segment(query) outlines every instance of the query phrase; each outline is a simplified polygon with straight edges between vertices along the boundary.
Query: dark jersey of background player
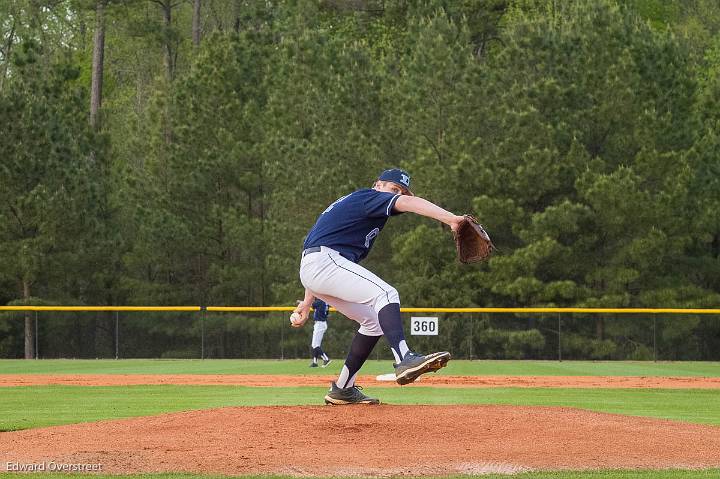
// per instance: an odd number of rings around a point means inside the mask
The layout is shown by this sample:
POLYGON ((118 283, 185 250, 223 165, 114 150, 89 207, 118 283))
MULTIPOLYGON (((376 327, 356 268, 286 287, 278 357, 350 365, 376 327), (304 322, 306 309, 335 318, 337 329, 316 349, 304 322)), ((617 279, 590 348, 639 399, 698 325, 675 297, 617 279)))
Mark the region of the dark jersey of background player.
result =
POLYGON ((314 321, 327 321, 330 306, 320 299, 316 299, 312 305, 314 312, 313 317, 314 321))

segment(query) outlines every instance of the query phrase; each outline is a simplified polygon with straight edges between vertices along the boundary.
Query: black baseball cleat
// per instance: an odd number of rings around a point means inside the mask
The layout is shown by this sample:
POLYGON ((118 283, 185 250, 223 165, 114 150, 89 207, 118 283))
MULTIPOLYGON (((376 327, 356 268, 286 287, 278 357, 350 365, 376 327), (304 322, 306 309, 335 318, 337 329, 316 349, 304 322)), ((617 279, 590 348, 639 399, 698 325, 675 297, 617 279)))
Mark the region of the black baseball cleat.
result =
POLYGON ((323 360, 323 362, 322 367, 324 368, 328 366, 331 362, 332 360, 328 358, 327 360, 323 360))
POLYGON ((368 397, 360 391, 362 388, 356 385, 346 388, 339 388, 334 381, 330 389, 324 399, 326 404, 333 405, 366 404, 380 404, 379 399, 368 397))
POLYGON ((415 381, 419 376, 428 372, 434 372, 444 367, 451 358, 450 352, 437 352, 426 355, 422 355, 411 352, 408 352, 401 362, 395 365, 396 382, 401 385, 409 384, 415 381))
POLYGON ((318 364, 314 362, 311 362, 309 366, 309 367, 313 368, 318 367, 318 364))

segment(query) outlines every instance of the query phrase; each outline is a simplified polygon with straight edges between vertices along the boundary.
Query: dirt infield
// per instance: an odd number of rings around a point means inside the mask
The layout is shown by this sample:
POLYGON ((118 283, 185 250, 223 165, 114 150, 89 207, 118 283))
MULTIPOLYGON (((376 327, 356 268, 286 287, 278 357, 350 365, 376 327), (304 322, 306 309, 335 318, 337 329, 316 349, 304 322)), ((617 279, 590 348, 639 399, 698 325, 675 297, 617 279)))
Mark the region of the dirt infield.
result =
POLYGON ((716 427, 555 407, 469 406, 364 406, 233 407, 0 433, 0 470, 38 465, 47 469, 82 465, 99 468, 102 473, 134 473, 173 472, 331 476, 365 475, 374 476, 509 473, 533 470, 645 469, 720 467, 720 428, 716 427))
MULTIPOLYGON (((136 375, 114 374, 110 375, 78 374, 51 375, 47 374, 0 374, 0 387, 50 385, 105 386, 152 385, 172 384, 177 385, 230 385, 260 387, 295 386, 319 386, 326 387, 337 377, 328 375, 198 375, 187 374, 181 375, 136 375)), ((500 387, 573 388, 649 388, 672 389, 720 389, 720 378, 716 377, 592 376, 440 376, 426 375, 418 385, 438 387, 470 387, 477 388, 500 387)), ((376 381, 375 376, 360 376, 357 381, 359 384, 388 387, 398 386, 393 382, 376 381)))
MULTIPOLYGON (((188 472, 194 473, 303 475, 308 476, 408 476, 499 473, 545 470, 708 468, 720 467, 720 427, 595 412, 561 407, 466 406, 420 406, 383 405, 361 406, 229 407, 0 433, 0 470, 65 471, 125 473, 188 472)), ((326 387, 335 376, 225 375, 34 375, 0 375, 0 386, 70 385, 89 386, 136 385, 236 385, 260 387, 299 386, 326 387)), ((490 376, 470 377, 425 375, 418 386, 445 387, 632 388, 720 388, 720 378, 690 377, 610 377, 490 376)), ((398 387, 394 382, 377 382, 374 376, 361 376, 358 382, 367 386, 398 387)))

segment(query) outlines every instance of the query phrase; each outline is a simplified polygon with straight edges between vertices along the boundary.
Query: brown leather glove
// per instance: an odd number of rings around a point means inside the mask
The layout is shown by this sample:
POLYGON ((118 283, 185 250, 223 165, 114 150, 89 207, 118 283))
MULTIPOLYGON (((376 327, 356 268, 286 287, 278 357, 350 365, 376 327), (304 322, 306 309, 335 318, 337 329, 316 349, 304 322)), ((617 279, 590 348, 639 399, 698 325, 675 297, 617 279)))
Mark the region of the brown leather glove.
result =
POLYGON ((461 263, 472 263, 487 260, 496 248, 490 239, 489 235, 472 215, 464 215, 465 220, 454 233, 454 237, 456 244, 458 259, 461 263))

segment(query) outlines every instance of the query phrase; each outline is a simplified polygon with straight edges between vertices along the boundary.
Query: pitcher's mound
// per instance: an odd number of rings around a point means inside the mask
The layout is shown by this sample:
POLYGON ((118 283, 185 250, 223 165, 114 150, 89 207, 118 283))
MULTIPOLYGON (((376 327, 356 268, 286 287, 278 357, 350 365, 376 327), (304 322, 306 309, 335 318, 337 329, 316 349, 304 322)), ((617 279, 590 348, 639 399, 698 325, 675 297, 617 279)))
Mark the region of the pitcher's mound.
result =
POLYGON ((436 475, 522 472, 527 470, 582 469, 626 469, 701 468, 720 467, 720 428, 672 421, 592 412, 569 408, 493 406, 362 406, 236 407, 167 414, 157 416, 62 426, 0 434, 0 455, 3 459, 2 467, 8 464, 100 464, 104 473, 180 472, 233 474, 279 474, 324 476, 369 475, 436 475))

